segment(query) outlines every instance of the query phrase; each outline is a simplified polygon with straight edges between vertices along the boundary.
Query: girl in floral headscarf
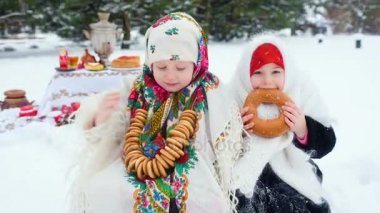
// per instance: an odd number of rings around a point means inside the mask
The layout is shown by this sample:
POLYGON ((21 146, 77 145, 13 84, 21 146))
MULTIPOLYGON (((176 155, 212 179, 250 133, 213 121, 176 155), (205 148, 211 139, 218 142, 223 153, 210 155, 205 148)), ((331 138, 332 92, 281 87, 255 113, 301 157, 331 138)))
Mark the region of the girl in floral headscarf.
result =
POLYGON ((213 165, 216 161, 215 148, 218 143, 231 139, 235 135, 228 132, 232 121, 227 115, 228 104, 218 88, 220 83, 217 77, 208 72, 208 61, 206 41, 201 28, 192 17, 184 13, 172 13, 160 19, 146 31, 146 56, 142 74, 136 79, 129 94, 127 110, 116 110, 122 95, 118 93, 109 93, 101 98, 102 102, 91 117, 83 103, 78 115, 79 123, 91 124, 86 136, 96 144, 85 149, 86 157, 80 165, 80 174, 73 184, 73 193, 81 195, 80 203, 76 202, 75 210, 94 212, 181 212, 228 212, 228 198, 219 185, 216 178, 216 170, 213 165))

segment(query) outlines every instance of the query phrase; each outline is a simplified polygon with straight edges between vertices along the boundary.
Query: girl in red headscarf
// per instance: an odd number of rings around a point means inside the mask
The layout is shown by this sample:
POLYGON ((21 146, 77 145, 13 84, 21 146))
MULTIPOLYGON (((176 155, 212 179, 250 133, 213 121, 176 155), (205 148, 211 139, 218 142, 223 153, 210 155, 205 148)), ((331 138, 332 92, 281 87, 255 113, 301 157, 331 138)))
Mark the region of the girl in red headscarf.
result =
POLYGON ((240 107, 246 135, 243 142, 244 149, 234 168, 233 173, 232 191, 236 192, 238 212, 325 212, 330 212, 329 205, 323 197, 323 191, 321 187, 322 174, 318 167, 310 158, 321 158, 327 154, 333 149, 336 139, 327 110, 312 83, 303 73, 299 72, 289 57, 289 53, 280 39, 270 36, 257 36, 247 48, 242 57, 237 69, 236 78, 233 82, 236 93, 235 96, 240 107), (242 106, 248 94, 256 89, 277 89, 288 95, 292 101, 288 101, 279 109, 274 104, 260 104, 257 110, 259 118, 268 119, 277 117, 283 112, 285 123, 288 127, 289 131, 281 135, 269 138, 259 136, 252 131, 256 124, 252 122, 253 116, 248 109, 242 106))

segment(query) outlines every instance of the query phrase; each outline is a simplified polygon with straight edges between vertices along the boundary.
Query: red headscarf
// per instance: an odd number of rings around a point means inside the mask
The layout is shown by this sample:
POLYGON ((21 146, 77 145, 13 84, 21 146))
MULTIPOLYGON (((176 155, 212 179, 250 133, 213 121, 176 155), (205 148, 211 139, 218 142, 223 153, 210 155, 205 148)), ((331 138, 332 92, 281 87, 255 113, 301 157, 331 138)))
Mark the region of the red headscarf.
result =
POLYGON ((253 53, 251 58, 250 69, 250 76, 252 76, 255 71, 261 67, 266 64, 273 63, 279 66, 283 69, 284 69, 284 64, 282 55, 279 49, 274 45, 270 43, 264 43, 256 48, 256 49, 253 53))

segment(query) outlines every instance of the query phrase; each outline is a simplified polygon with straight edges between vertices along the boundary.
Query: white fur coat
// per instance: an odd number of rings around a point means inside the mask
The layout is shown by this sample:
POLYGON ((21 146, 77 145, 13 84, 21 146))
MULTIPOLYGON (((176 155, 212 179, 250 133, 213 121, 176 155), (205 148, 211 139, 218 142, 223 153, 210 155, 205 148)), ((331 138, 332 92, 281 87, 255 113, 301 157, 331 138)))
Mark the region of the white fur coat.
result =
MULTIPOLYGON (((84 130, 86 140, 83 150, 76 162, 74 173, 74 179, 70 194, 71 203, 73 212, 111 212, 115 213, 122 212, 131 212, 134 204, 133 193, 135 189, 127 180, 125 170, 121 158, 123 136, 129 124, 129 113, 125 109, 126 103, 122 103, 119 110, 112 115, 104 124, 88 130, 84 130)), ((231 100, 224 97, 225 92, 218 88, 207 93, 208 111, 201 120, 199 130, 196 135, 195 143, 198 161, 194 168, 188 173, 189 184, 188 189, 189 195, 186 203, 188 212, 209 212, 211 207, 217 212, 229 212, 231 208, 228 203, 229 177, 231 165, 229 160, 225 160, 225 164, 215 169, 213 164, 217 159, 216 152, 225 154, 223 159, 233 158, 237 153, 230 153, 228 149, 216 149, 220 143, 231 141, 238 141, 240 137, 240 131, 234 134, 230 130, 232 125, 238 125, 242 122, 236 122, 237 114, 237 107, 224 100, 231 100), (216 175, 218 171, 227 175, 216 175), (235 113, 229 113, 232 109, 235 113), (221 137, 222 132, 225 136, 221 137)), ((81 128, 85 128, 92 120, 103 97, 107 92, 93 96, 83 102, 77 114, 76 124, 81 128)), ((126 84, 126 87, 121 90, 124 95, 123 99, 127 100, 130 84, 126 84)), ((242 126, 238 126, 236 129, 240 130, 242 126)))
MULTIPOLYGON (((276 175, 296 190, 316 203, 322 203, 322 192, 321 185, 314 172, 312 165, 308 163, 309 155, 293 145, 292 140, 294 135, 291 131, 279 137, 268 139, 252 135, 247 138, 242 142, 245 147, 245 151, 237 162, 233 171, 233 181, 232 190, 240 189, 247 197, 252 197, 254 187, 265 165, 269 163, 276 175)), ((271 43, 277 46, 282 53, 285 66, 285 82, 283 91, 303 110, 304 114, 309 116, 316 120, 328 128, 332 121, 320 97, 317 89, 311 81, 305 74, 299 71, 289 55, 289 52, 280 38, 264 35, 254 37, 252 42, 247 46, 237 67, 235 77, 231 83, 234 93, 236 99, 240 108, 241 108, 247 95, 252 89, 249 73, 251 56, 255 49, 260 45, 264 43, 271 43)), ((259 108, 259 115, 266 114, 273 116, 279 112, 270 107, 263 107, 259 108)))

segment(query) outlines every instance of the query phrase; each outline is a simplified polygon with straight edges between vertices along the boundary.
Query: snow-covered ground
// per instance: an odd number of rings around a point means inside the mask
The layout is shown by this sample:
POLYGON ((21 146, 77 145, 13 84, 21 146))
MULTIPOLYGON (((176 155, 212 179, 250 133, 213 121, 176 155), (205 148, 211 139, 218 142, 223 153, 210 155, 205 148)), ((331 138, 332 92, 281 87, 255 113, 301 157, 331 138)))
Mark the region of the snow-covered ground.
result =
MULTIPOLYGON (((313 77, 319 87, 323 96, 336 120, 334 127, 337 135, 337 143, 333 152, 317 162, 324 173, 324 186, 333 211, 341 213, 354 212, 380 212, 380 162, 378 158, 380 151, 378 132, 380 128, 378 106, 380 102, 380 74, 379 65, 380 37, 364 37, 362 42, 363 48, 355 49, 355 36, 333 36, 325 37, 323 42, 319 44, 316 38, 294 37, 287 39, 300 66, 313 77)), ((23 128, 0 135, 0 212, 66 212, 64 195, 66 190, 65 179, 70 160, 78 145, 64 139, 64 132, 43 124, 31 124, 23 128)), ((30 100, 39 100, 53 74, 53 69, 58 63, 58 52, 53 51, 49 54, 42 54, 19 57, 0 57, 1 70, 0 91, 12 88, 21 88, 25 89, 30 100)), ((241 41, 232 43, 213 43, 209 44, 210 70, 226 82, 232 77, 234 69, 246 42, 241 41)), ((131 51, 116 51, 112 57, 123 54, 138 54, 143 57, 143 49, 136 48, 131 51)), ((81 54, 83 50, 79 48, 68 49, 73 54, 81 54)))
MULTIPOLYGON (((47 54, 51 54, 56 51, 63 47, 74 47, 78 45, 76 43, 62 39, 54 34, 46 34, 36 33, 33 38, 27 39, 25 38, 21 39, 0 39, 0 58, 11 58, 16 57, 36 55, 47 54)), ((85 42, 79 45, 84 45, 88 44, 88 42, 85 42)))

